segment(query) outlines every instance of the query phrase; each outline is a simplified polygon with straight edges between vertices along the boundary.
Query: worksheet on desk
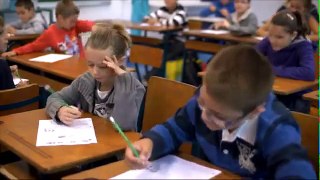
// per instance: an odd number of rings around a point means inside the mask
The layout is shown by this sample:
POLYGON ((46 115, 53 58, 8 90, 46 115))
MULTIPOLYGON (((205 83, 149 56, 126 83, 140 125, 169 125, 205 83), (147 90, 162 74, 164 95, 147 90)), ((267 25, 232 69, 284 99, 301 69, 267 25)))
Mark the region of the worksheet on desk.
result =
POLYGON ((41 56, 34 58, 30 59, 30 61, 41 62, 52 63, 62 60, 72 57, 72 55, 60 54, 48 54, 46 55, 41 56))
POLYGON ((61 124, 57 124, 55 121, 51 120, 39 120, 39 122, 37 138, 36 146, 50 146, 69 145, 86 144, 97 143, 97 141, 92 120, 91 118, 80 118, 82 119, 77 119, 73 121, 72 125, 69 126, 61 124))
POLYGON ((110 179, 209 179, 216 176, 221 173, 221 171, 203 166, 183 159, 173 155, 168 155, 152 162, 153 169, 156 169, 156 171, 151 171, 147 169, 137 170, 130 170, 124 173, 110 179))

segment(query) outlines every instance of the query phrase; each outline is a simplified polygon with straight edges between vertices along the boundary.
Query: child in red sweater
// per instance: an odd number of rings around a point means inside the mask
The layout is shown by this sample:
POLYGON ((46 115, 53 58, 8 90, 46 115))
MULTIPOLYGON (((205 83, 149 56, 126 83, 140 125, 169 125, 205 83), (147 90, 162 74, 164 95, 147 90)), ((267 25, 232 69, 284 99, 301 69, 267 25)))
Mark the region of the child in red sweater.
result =
POLYGON ((2 54, 2 57, 14 56, 33 52, 37 52, 46 50, 47 48, 51 48, 54 52, 75 55, 82 53, 82 45, 79 37, 79 33, 84 32, 90 31, 94 23, 89 21, 78 20, 79 8, 74 4, 72 0, 62 0, 57 3, 56 8, 56 23, 52 25, 42 34, 34 41, 21 47, 14 49, 11 51, 2 54))

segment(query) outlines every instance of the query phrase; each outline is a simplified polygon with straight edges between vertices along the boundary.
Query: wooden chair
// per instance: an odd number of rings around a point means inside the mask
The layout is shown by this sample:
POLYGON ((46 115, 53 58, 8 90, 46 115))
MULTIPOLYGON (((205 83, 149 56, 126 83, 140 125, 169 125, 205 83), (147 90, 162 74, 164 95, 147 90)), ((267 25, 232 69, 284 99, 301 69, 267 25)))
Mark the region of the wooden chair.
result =
MULTIPOLYGON (((144 112, 143 117, 142 127, 142 131, 146 131, 150 129, 157 124, 164 123, 170 117, 174 115, 179 108, 184 106, 187 102, 194 94, 196 87, 191 85, 171 80, 165 79, 166 78, 152 76, 149 81, 146 96, 144 112)), ((191 154, 191 143, 189 144, 184 144, 180 147, 180 151, 186 153, 191 154)))
POLYGON ((39 86, 36 84, 31 84, 26 86, 12 89, 4 90, 0 91, 0 116, 27 111, 32 110, 38 109, 39 107, 39 86))
POLYGON ((186 104, 189 99, 193 96, 196 89, 196 87, 188 84, 183 83, 176 81, 165 79, 166 78, 152 76, 149 81, 146 96, 145 107, 144 111, 142 127, 142 132, 150 129, 157 124, 165 122, 169 117, 173 116, 178 109, 186 104))
POLYGON ((317 175, 319 170, 318 159, 319 161, 318 155, 319 157, 318 148, 318 135, 319 117, 301 113, 297 112, 292 112, 292 114, 296 120, 299 126, 301 131, 302 145, 306 148, 308 155, 309 158, 317 173, 317 175))
POLYGON ((150 66, 154 68, 160 68, 162 64, 163 58, 163 50, 159 48, 143 45, 134 44, 131 48, 130 55, 130 61, 135 64, 135 66, 137 74, 139 80, 142 81, 142 79, 140 71, 138 65, 139 64, 145 65, 146 72, 147 70, 147 66, 150 66))
POLYGON ((0 169, 0 174, 9 179, 36 179, 36 177, 30 173, 30 170, 28 164, 23 161, 19 161, 11 163, 1 166, 0 169))
POLYGON ((191 30, 197 30, 202 28, 202 22, 201 21, 193 20, 188 20, 188 28, 191 30))
MULTIPOLYGON (((37 109, 39 108, 39 86, 36 84, 31 84, 26 86, 12 89, 4 90, 0 91, 0 116, 5 115, 27 111, 37 109)), ((29 174, 28 167, 26 164, 21 161, 17 162, 10 163, 0 167, 0 173, 4 176, 9 179, 34 179, 34 177, 29 174)), ((6 150, 0 143, 0 153, 6 150)))

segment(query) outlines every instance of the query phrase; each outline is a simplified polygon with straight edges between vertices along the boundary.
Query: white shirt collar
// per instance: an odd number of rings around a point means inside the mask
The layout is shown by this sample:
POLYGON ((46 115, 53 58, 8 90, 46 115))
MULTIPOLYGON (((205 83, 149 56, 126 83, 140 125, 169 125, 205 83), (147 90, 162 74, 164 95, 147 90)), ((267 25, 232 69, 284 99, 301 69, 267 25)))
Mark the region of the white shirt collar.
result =
POLYGON ((257 125, 257 120, 259 116, 258 116, 253 119, 248 119, 239 127, 235 130, 233 132, 229 133, 229 131, 225 129, 222 132, 222 141, 233 142, 237 137, 251 144, 252 145, 254 145, 256 137, 257 125))
POLYGON ((245 12, 243 12, 245 13, 241 15, 239 19, 237 19, 237 13, 235 12, 231 14, 231 18, 233 22, 238 23, 243 20, 247 18, 251 12, 251 8, 250 8, 245 12))

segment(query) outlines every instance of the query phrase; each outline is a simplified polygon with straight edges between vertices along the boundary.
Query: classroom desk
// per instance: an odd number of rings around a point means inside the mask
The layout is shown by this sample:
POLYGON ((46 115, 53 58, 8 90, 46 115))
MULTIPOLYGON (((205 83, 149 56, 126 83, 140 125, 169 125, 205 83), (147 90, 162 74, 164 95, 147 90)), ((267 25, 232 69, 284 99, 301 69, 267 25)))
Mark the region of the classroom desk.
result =
MULTIPOLYGON (((126 146, 126 142, 122 138, 117 131, 113 129, 112 124, 102 118, 86 113, 84 113, 83 117, 88 117, 92 118, 95 131, 98 143, 94 144, 81 145, 63 146, 36 147, 36 143, 39 120, 49 119, 43 108, 38 110, 30 111, 1 117, 2 124, 0 124, 0 143, 4 145, 28 163, 37 169, 41 173, 52 173, 71 168, 75 166, 91 162, 111 156, 124 150, 126 146)), ((140 134, 135 132, 127 132, 126 134, 131 141, 135 141, 140 138, 140 134)))
POLYGON ((20 70, 19 71, 22 78, 30 79, 31 82, 36 83, 40 85, 45 84, 50 84, 54 89, 59 90, 63 87, 69 84, 76 78, 81 74, 87 71, 88 67, 86 61, 77 57, 73 57, 53 63, 49 63, 37 62, 29 61, 29 59, 44 55, 49 53, 38 52, 28 54, 9 57, 7 61, 14 62, 10 64, 17 64, 20 70))
POLYGON ((318 83, 318 80, 312 81, 306 81, 290 79, 286 78, 276 77, 273 85, 273 89, 276 94, 283 95, 288 95, 301 91, 315 87, 318 83))
POLYGON ((40 70, 46 73, 48 73, 67 79, 72 81, 73 80, 81 74, 87 71, 88 67, 86 61, 75 56, 74 56, 70 58, 52 63, 48 63, 40 62, 29 61, 29 59, 48 54, 49 53, 37 52, 36 53, 32 53, 23 55, 8 57, 8 61, 9 60, 16 63, 40 70))
MULTIPOLYGON (((124 161, 120 161, 113 163, 102 166, 92 169, 78 173, 61 178, 64 180, 73 179, 91 179, 89 178, 98 179, 108 179, 115 176, 130 170, 130 169, 126 164, 124 161)), ((217 169, 222 171, 223 172, 214 178, 221 179, 240 179, 241 177, 237 175, 217 167, 209 163, 187 154, 180 154, 179 157, 211 168, 217 169)))
POLYGON ((31 41, 35 39, 41 35, 39 34, 26 34, 24 35, 11 35, 6 39, 9 41, 16 41, 20 40, 27 41, 31 41))
POLYGON ((314 91, 307 93, 303 95, 303 98, 310 101, 318 103, 319 97, 319 91, 317 90, 315 91, 314 91))
POLYGON ((28 34, 24 35, 8 35, 8 39, 7 37, 8 42, 7 47, 7 51, 9 51, 17 47, 24 45, 33 41, 38 37, 41 35, 39 34, 28 34))
MULTIPOLYGON (((284 95, 288 95, 301 91, 312 88, 318 84, 318 80, 312 81, 307 81, 297 80, 279 77, 275 77, 274 83, 273 86, 273 90, 275 94, 284 95)), ((198 75, 202 77, 203 75, 204 77, 205 72, 199 72, 198 75)))
POLYGON ((256 44, 261 41, 257 38, 252 36, 235 36, 229 33, 225 34, 216 34, 206 33, 201 30, 185 30, 184 32, 183 30, 183 35, 184 35, 188 37, 193 37, 204 38, 220 40, 235 42, 239 43, 243 43, 256 44))

